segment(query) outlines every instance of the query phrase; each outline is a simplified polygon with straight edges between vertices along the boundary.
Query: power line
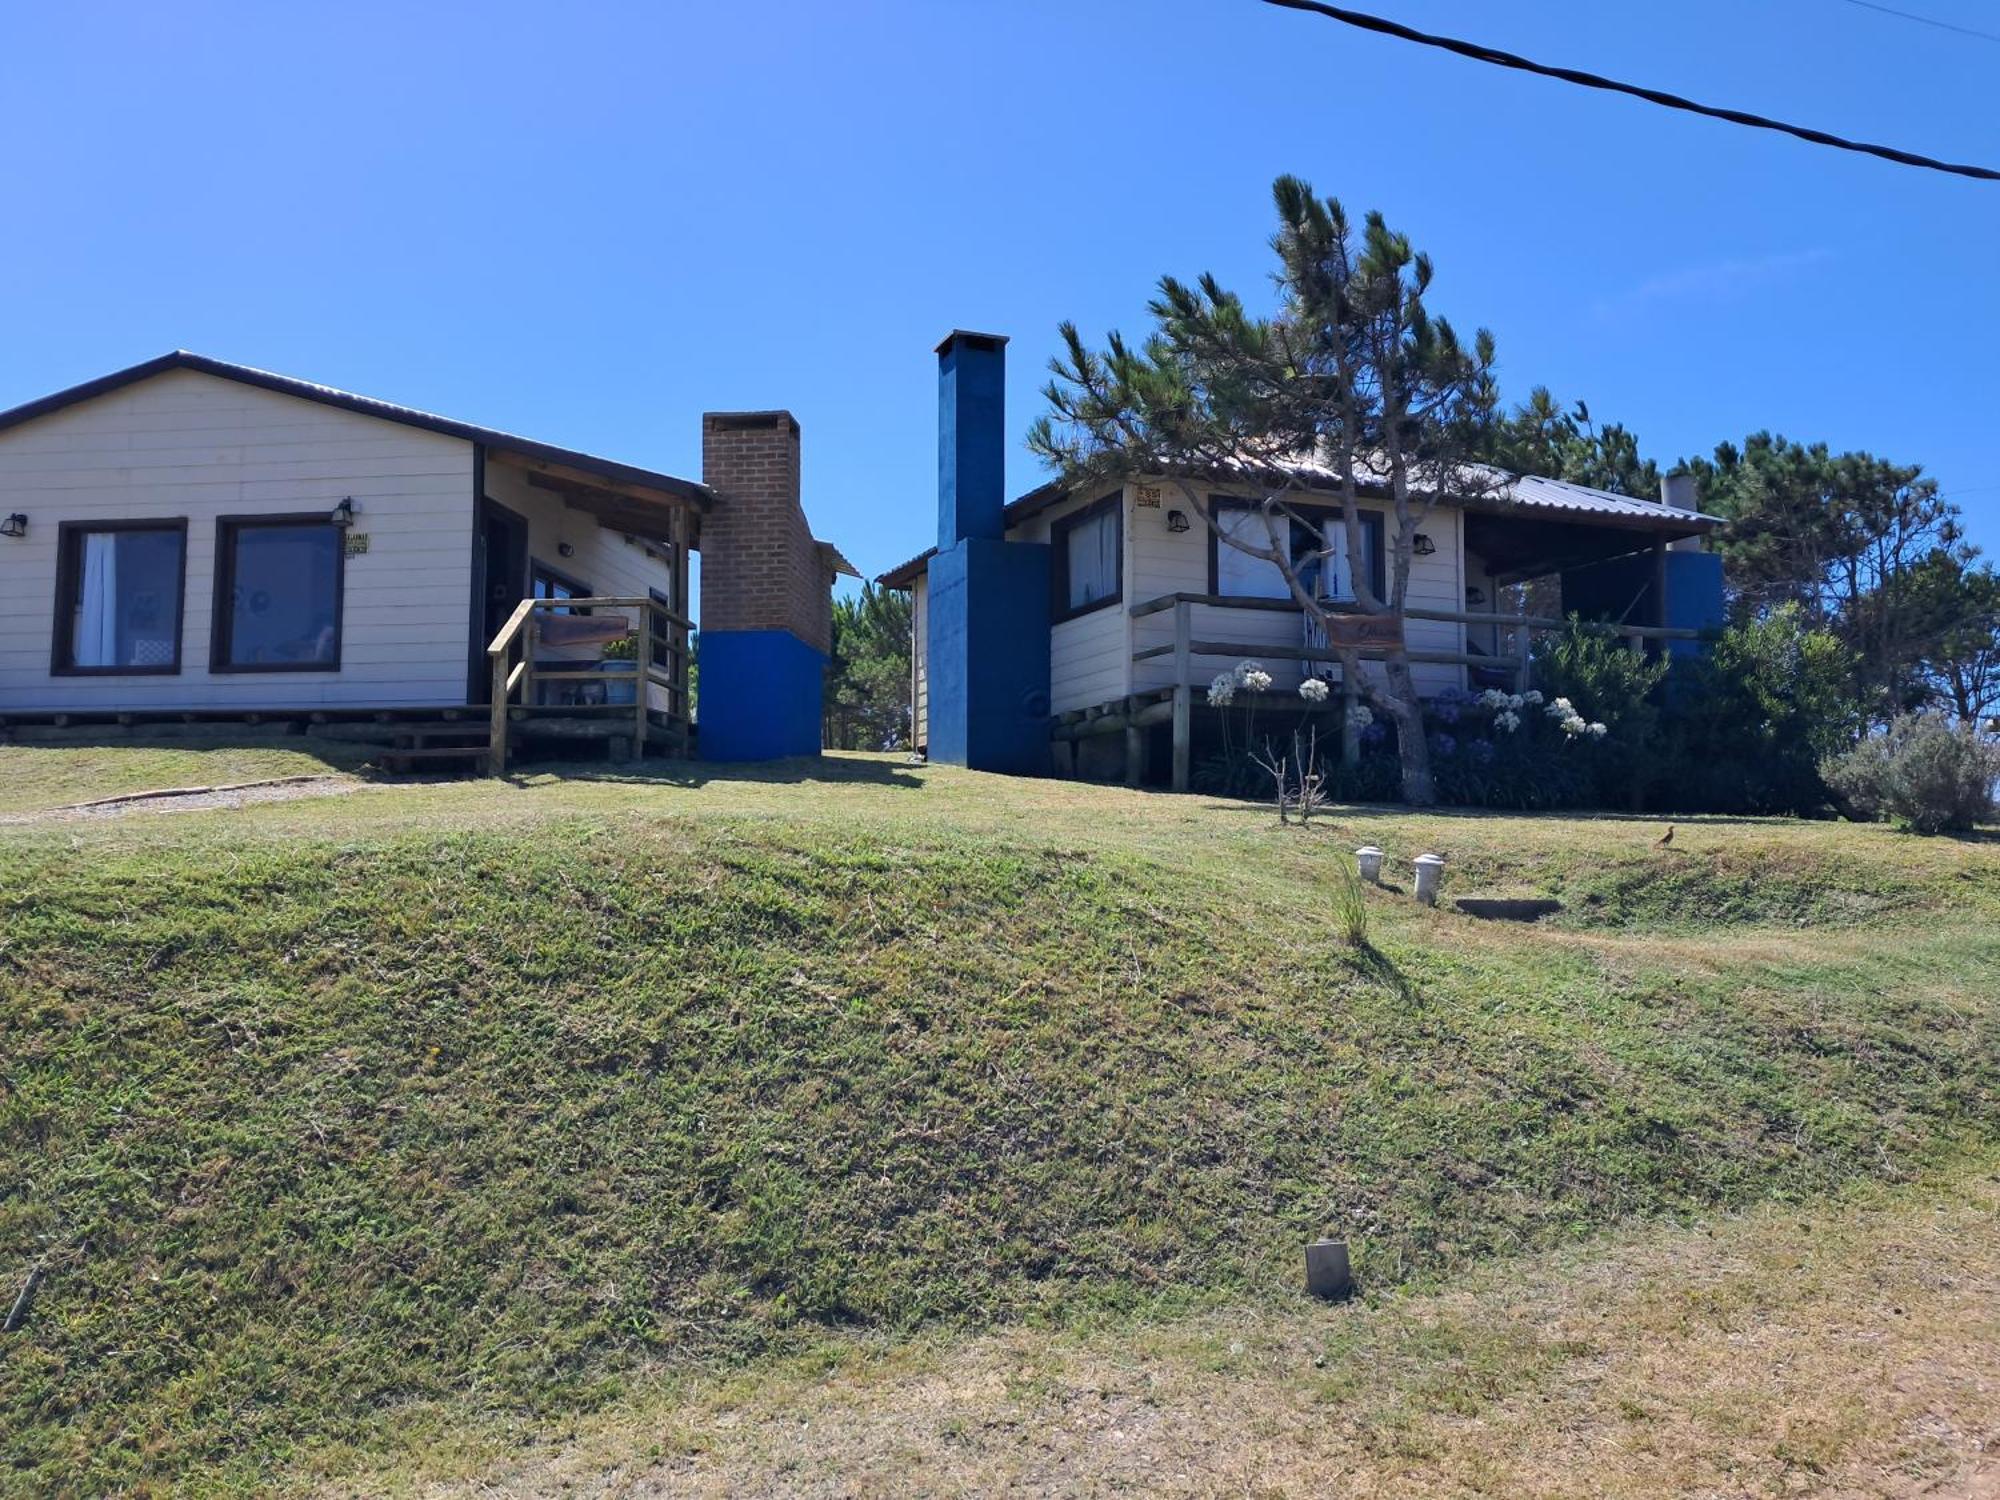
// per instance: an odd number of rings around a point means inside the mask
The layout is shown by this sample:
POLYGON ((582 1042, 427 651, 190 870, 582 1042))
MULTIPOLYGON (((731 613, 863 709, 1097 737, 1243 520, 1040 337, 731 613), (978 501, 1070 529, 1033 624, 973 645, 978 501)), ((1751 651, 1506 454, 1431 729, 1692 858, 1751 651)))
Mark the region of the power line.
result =
POLYGON ((1872 11, 1966 36, 2000 43, 2000 34, 1981 30, 1879 4, 1872 0, 1844 0, 1849 4, 1872 11))
POLYGON ((1784 133, 1812 143, 1872 156, 1900 164, 1986 181, 2000 181, 2000 170, 1975 165, 1951 163, 1892 147, 1854 141, 1808 127, 1789 124, 1746 112, 1701 104, 1673 94, 1609 79, 1600 75, 1537 63, 1521 56, 1479 44, 1423 32, 1388 20, 1313 0, 1263 0, 1267 4, 1316 14, 1353 27, 1443 50, 1478 61, 1592 88, 1631 96, 1666 107, 1749 127, 1784 133))

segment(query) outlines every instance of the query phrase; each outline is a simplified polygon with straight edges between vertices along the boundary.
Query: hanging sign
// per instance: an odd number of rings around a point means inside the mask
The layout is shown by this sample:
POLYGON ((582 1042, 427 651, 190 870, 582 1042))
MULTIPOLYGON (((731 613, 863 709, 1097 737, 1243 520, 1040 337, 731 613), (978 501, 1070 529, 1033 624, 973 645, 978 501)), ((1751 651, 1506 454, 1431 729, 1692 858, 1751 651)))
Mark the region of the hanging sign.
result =
POLYGON ((1334 613, 1326 616, 1327 645, 1332 649, 1393 649, 1403 645, 1402 621, 1399 616, 1365 613, 1334 613))

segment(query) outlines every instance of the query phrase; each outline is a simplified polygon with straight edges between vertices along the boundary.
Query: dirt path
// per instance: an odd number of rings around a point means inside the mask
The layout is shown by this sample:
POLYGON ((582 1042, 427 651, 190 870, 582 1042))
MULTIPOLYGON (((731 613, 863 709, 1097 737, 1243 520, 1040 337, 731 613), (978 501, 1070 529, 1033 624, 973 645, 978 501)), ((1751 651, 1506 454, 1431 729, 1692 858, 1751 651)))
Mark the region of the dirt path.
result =
POLYGON ((99 820, 146 812, 183 812, 240 808, 251 805, 348 794, 369 788, 369 782, 337 773, 297 775, 223 785, 146 790, 23 813, 0 814, 0 825, 99 820))

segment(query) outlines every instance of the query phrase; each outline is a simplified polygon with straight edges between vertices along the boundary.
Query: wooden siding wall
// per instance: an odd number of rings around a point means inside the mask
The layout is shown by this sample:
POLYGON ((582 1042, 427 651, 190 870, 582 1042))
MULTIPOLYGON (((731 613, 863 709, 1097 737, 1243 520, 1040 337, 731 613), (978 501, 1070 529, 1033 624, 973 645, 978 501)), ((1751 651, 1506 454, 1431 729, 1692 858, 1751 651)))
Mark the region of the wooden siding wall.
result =
MULTIPOLYGON (((1133 600, 1133 515, 1123 507, 1123 597, 1120 602, 1051 626, 1051 711, 1056 713, 1094 706, 1124 695, 1130 668, 1132 625, 1127 612, 1133 600)), ((1010 533, 1010 539, 1045 543, 1051 541, 1054 523, 1102 497, 1100 492, 1054 506, 1010 533)))
POLYGON ((0 515, 20 511, 30 518, 26 539, 0 539, 0 711, 289 706, 432 706, 465 702, 474 454, 470 443, 194 371, 178 369, 0 433, 0 515), (329 510, 351 494, 370 551, 346 560, 341 665, 336 672, 208 673, 218 516, 329 510), (50 666, 59 523, 180 517, 188 519, 180 673, 154 676, 52 676, 50 666))
MULTIPOLYGON (((1178 534, 1167 531, 1166 512, 1188 504, 1171 489, 1165 489, 1160 509, 1128 509, 1128 605, 1176 592, 1208 593, 1208 531, 1201 521, 1191 517, 1190 530, 1178 534)), ((1462 511, 1433 507, 1420 528, 1438 544, 1433 556, 1413 558, 1409 595, 1411 606, 1443 610, 1463 610, 1462 511)), ((1292 647, 1302 645, 1302 619, 1291 614, 1197 606, 1192 611, 1192 634, 1199 639, 1292 647)), ((1462 625, 1414 620, 1407 622, 1407 640, 1413 649, 1462 652, 1462 625)), ((1173 643, 1172 612, 1166 610, 1132 622, 1132 651, 1173 643)), ((1419 693, 1429 696, 1464 683, 1462 668, 1419 664, 1412 668, 1419 693)), ((1173 685, 1172 657, 1156 657, 1134 665, 1131 692, 1173 685)), ((1295 690, 1302 676, 1300 661, 1264 661, 1279 689, 1295 690)), ((1197 657, 1197 677, 1201 680, 1234 666, 1242 658, 1197 657)), ((1393 518, 1385 521, 1385 547, 1394 530, 1393 518)), ((1107 693, 1092 701, 1101 702, 1115 694, 1107 693)))

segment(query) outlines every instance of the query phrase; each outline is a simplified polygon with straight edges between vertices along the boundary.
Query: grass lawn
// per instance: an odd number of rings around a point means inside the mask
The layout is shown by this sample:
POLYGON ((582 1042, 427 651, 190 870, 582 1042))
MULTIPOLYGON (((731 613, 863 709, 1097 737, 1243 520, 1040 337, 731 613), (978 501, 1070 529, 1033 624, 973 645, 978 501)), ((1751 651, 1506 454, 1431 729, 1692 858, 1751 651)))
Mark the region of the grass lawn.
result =
POLYGON ((294 737, 273 737, 262 742, 189 737, 144 743, 120 742, 89 748, 54 745, 0 745, 0 816, 35 813, 78 802, 156 790, 235 784, 270 778, 350 772, 367 758, 369 747, 294 737))
MULTIPOLYGON (((36 1492, 386 1488, 475 1475, 549 1488, 612 1441, 647 1484, 750 1490, 899 1473, 895 1432, 933 1454, 935 1488, 982 1489, 1007 1479, 1006 1424, 1045 1425, 1058 1391, 1103 1388, 1112 1368, 1166 1382, 1161 1412, 1214 1410, 1228 1492, 1360 1471, 1363 1449, 1288 1447, 1282 1431, 1340 1413, 1406 1473, 1463 1474, 1452 1425, 1570 1390, 1599 1358, 1637 1382, 1653 1355, 1708 1378, 1762 1367, 1727 1307, 1697 1306, 1682 1339, 1645 1322, 1719 1223, 1801 1339, 1825 1338, 1782 1256, 1840 1240, 1879 1258, 1938 1210, 1980 1223, 2000 1122, 2000 844, 1831 825, 1693 820, 1659 853, 1659 823, 1345 810, 1302 831, 1245 805, 845 758, 751 776, 665 770, 365 789, 337 799, 0 829, 0 1296, 40 1263, 48 1274, 27 1326, 0 1348, 0 1465, 36 1492), (1448 858, 1447 890, 1552 893, 1567 910, 1542 927, 1487 924, 1372 892, 1372 948, 1347 950, 1328 929, 1330 862, 1360 842, 1448 858), (1296 1292, 1301 1241, 1325 1230, 1354 1241, 1362 1303, 1322 1310, 1296 1292), (717 1433, 790 1393, 821 1434, 752 1444, 717 1433), (1505 1331, 1565 1321, 1597 1330, 1544 1348, 1505 1331), (547 1446, 529 1470, 503 1459, 527 1434, 547 1446), (1425 1342, 1450 1307, 1468 1332, 1425 1342), (1017 1349, 1048 1384, 1005 1375, 1017 1349)), ((1889 1451, 1900 1428, 1826 1418, 1779 1464, 1775 1373, 1744 1407, 1662 1405, 1668 1459, 1741 1450, 1759 1475, 1831 1474, 1889 1451)), ((143 748, 35 761, 28 807, 227 776, 132 762, 143 748)), ((1904 1256, 1927 1320, 1890 1354, 1952 1363, 1953 1302, 1904 1256)), ((1489 1456, 1499 1475, 1548 1435, 1500 1422, 1489 1456)))

